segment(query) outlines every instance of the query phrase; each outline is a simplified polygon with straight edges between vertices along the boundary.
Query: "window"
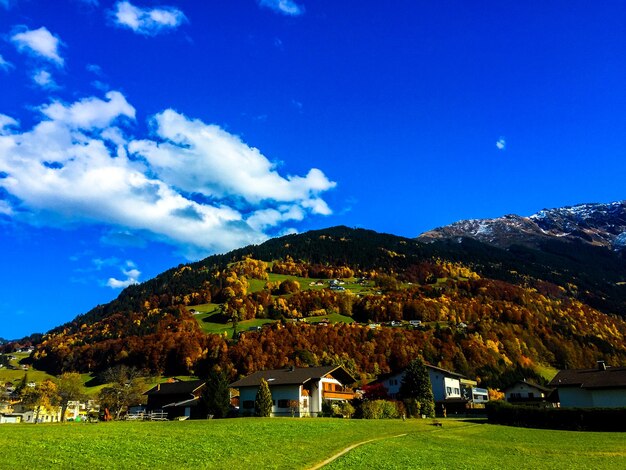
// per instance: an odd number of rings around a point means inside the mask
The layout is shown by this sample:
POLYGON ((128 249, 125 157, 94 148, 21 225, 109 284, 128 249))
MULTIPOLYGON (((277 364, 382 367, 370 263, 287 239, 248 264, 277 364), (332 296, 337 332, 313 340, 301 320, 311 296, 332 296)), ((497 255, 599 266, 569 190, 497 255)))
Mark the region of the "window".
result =
POLYGON ((513 398, 521 398, 521 393, 517 392, 514 392, 510 394, 510 397, 513 398))
POLYGON ((254 401, 252 400, 244 400, 242 405, 244 409, 250 409, 254 408, 254 401))
POLYGON ((305 397, 302 401, 302 405, 304 409, 308 408, 308 401, 305 397))
POLYGON ((534 398, 534 394, 533 392, 529 392, 528 394, 528 398, 534 398))
POLYGON ((278 401, 278 407, 281 408, 288 408, 289 406, 289 400, 283 399, 279 400, 278 401))
POLYGON ((452 393, 452 388, 450 387, 446 387, 446 393, 449 395, 453 394, 452 393))
POLYGON ((454 392, 457 396, 458 395, 460 394, 460 390, 458 388, 454 388, 454 392))

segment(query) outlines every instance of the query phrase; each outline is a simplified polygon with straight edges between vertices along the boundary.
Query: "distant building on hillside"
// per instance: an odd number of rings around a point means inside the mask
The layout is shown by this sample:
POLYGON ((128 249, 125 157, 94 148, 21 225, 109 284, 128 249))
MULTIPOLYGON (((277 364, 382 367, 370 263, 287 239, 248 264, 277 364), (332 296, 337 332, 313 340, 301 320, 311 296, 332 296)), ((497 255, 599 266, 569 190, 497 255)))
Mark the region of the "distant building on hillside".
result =
POLYGON ((582 369, 560 370, 548 385, 555 387, 558 391, 561 407, 590 407, 619 408, 626 407, 626 367, 608 367, 603 361, 599 361, 597 367, 593 369, 582 369))

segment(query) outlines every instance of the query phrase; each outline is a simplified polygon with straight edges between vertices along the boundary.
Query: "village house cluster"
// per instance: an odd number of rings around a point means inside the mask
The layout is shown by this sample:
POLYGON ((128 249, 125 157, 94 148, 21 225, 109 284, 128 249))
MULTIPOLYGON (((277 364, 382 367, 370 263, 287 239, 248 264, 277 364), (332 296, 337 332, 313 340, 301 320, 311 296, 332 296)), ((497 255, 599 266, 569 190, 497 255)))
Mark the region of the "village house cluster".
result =
MULTIPOLYGON (((271 416, 311 417, 322 416, 325 404, 331 406, 363 397, 364 391, 356 387, 357 380, 342 365, 300 368, 290 367, 279 369, 258 371, 229 384, 231 392, 231 416, 253 416, 255 407, 255 401, 262 381, 268 384, 271 395, 271 416)), ((510 403, 547 407, 562 407, 609 408, 626 407, 626 367, 609 367, 600 360, 596 368, 588 369, 560 370, 547 387, 527 380, 516 381, 503 389, 504 400, 510 403)), ((201 380, 183 381, 171 378, 167 382, 158 384, 145 392, 145 403, 129 407, 125 417, 129 420, 167 420, 204 419, 208 417, 202 404, 206 383, 201 380)), ((446 416, 480 412, 489 400, 488 390, 480 387, 476 381, 457 373, 433 365, 425 364, 430 381, 437 415, 446 416)), ((91 416, 98 416, 100 409, 96 400, 68 401, 63 417, 61 407, 36 407, 23 405, 14 383, 3 384, 0 396, 0 423, 53 423, 63 421, 85 421, 91 416)), ((382 375, 367 386, 382 389, 388 399, 398 399, 405 372, 401 371, 382 375)), ((25 387, 35 387, 35 382, 28 382, 25 387)))

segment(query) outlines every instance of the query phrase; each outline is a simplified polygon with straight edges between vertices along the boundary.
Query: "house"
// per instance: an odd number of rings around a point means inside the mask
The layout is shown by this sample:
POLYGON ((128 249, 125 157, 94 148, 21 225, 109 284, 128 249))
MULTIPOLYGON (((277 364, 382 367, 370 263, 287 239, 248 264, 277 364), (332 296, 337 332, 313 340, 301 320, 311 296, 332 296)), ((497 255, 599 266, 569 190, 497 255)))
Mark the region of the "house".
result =
POLYGON ((502 390, 505 395, 505 400, 510 403, 523 404, 544 405, 551 403, 551 399, 554 395, 554 389, 546 387, 540 385, 524 379, 525 380, 520 380, 508 386, 502 390))
POLYGON ((204 419, 207 417, 201 405, 201 398, 202 392, 205 386, 205 382, 201 380, 195 380, 191 381, 174 381, 158 384, 143 394, 147 396, 147 401, 146 410, 150 412, 159 411, 166 412, 168 420, 180 417, 185 417, 193 419, 204 419))
POLYGON ((558 390, 559 399, 561 407, 598 407, 609 408, 626 407, 626 367, 608 367, 603 361, 599 361, 597 367, 593 369, 575 369, 559 371, 549 384, 558 390))
POLYGON ((239 390, 240 415, 253 414, 256 395, 262 378, 268 382, 273 401, 272 416, 317 416, 322 410, 323 401, 346 401, 354 398, 354 392, 346 387, 356 381, 342 366, 325 366, 323 367, 297 368, 291 367, 283 369, 259 371, 231 384, 230 387, 239 390))
MULTIPOLYGON (((467 378, 462 375, 433 365, 425 364, 428 371, 437 412, 445 408, 447 413, 454 412, 458 412, 470 408, 481 408, 488 400, 488 390, 477 387, 477 382, 467 378)), ((376 382, 382 383, 391 398, 398 398, 402 381, 404 377, 404 370, 399 372, 381 376, 376 382)))
POLYGON ((54 407, 47 409, 44 407, 39 407, 39 409, 33 408, 20 404, 16 404, 14 407, 14 411, 13 415, 21 415, 21 423, 54 423, 61 422, 61 407, 54 407))
POLYGON ((20 414, 4 414, 0 413, 0 424, 16 424, 22 422, 22 415, 20 414))

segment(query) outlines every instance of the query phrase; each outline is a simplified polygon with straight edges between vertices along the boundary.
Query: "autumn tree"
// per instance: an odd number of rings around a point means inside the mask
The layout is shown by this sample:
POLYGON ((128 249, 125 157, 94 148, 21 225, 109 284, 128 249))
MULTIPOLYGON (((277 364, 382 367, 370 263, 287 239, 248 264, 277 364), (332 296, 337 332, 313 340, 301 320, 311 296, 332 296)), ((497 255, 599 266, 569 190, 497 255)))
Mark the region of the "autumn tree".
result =
POLYGON ((255 399, 255 416, 262 417, 267 417, 271 416, 272 408, 273 405, 272 400, 271 392, 268 383, 265 379, 261 379, 260 385, 255 399))
POLYGON ((106 371, 103 375, 104 380, 108 385, 101 390, 99 396, 101 407, 106 408, 118 419, 123 411, 127 410, 129 406, 140 404, 144 401, 145 397, 143 395, 145 384, 142 375, 137 369, 124 366, 117 366, 106 371))
POLYGON ((216 418, 223 418, 227 417, 230 409, 230 393, 228 385, 229 383, 224 372, 212 369, 209 373, 203 393, 203 400, 206 407, 207 413, 216 418))
POLYGON ((47 379, 33 387, 26 387, 22 392, 21 397, 24 404, 28 406, 32 406, 35 412, 34 423, 38 422, 40 413, 44 410, 51 411, 59 404, 59 398, 57 386, 52 380, 47 379))
POLYGON ((84 396, 84 388, 80 374, 76 373, 64 373, 57 379, 57 386, 59 398, 59 403, 61 407, 61 420, 65 422, 65 415, 69 401, 81 400, 84 396))
POLYGON ((412 409, 414 403, 419 404, 419 414, 425 415, 429 417, 434 417, 434 401, 431 383, 427 368, 420 358, 415 358, 408 366, 405 371, 400 387, 400 394, 403 399, 409 402, 407 408, 412 409))

